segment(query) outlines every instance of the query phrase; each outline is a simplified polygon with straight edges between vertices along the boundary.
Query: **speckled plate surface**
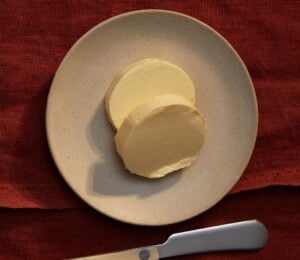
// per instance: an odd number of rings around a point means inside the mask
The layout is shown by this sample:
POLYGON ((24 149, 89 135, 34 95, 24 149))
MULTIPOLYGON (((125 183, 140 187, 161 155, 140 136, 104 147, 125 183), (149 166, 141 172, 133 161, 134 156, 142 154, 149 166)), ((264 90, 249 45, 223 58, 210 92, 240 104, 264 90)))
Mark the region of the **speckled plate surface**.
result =
POLYGON ((92 207, 106 215, 125 222, 143 225, 160 225, 174 223, 188 219, 201 213, 213 206, 225 196, 241 176, 250 158, 256 138, 258 116, 256 98, 250 77, 244 65, 236 52, 220 35, 207 25, 195 19, 179 13, 157 10, 143 10, 116 16, 96 26, 79 39, 66 56, 57 71, 49 94, 46 115, 46 123, 48 142, 55 162, 64 179, 79 196, 92 207), (107 120, 104 107, 104 99, 105 93, 115 74, 131 63, 149 57, 160 58, 178 65, 188 73, 193 81, 196 89, 197 106, 204 114, 207 124, 206 140, 199 157, 190 167, 158 180, 150 180, 130 174, 126 171, 115 150, 113 137, 116 133, 107 120))

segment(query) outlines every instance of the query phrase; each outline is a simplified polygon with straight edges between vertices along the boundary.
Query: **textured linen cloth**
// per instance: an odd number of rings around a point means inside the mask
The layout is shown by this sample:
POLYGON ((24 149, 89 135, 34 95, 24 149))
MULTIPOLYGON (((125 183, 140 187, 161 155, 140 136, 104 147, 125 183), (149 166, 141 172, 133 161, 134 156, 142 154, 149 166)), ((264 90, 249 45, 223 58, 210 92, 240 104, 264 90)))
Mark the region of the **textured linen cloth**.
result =
POLYGON ((84 256, 148 245, 163 243, 170 234, 204 227, 257 218, 265 224, 269 231, 269 240, 265 248, 257 251, 229 252, 212 253, 178 257, 173 259, 245 259, 254 260, 261 259, 298 260, 300 253, 300 231, 299 188, 276 187, 255 191, 249 191, 228 196, 223 201, 207 212, 187 221, 177 224, 160 227, 151 227, 133 226, 116 221, 102 215, 90 208, 81 209, 49 210, 25 209, 21 210, 7 209, 0 209, 0 259, 59 259, 84 256))

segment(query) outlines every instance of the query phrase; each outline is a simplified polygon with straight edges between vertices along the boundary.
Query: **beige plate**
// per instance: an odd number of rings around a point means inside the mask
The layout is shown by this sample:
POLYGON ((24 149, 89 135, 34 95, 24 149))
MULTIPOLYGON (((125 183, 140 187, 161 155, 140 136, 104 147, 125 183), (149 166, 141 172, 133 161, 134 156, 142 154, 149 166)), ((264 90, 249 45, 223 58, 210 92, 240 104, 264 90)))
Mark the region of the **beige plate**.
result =
POLYGON ((159 10, 144 10, 119 15, 98 25, 83 36, 70 50, 61 64, 54 78, 48 100, 46 115, 46 123, 48 140, 53 157, 64 179, 81 198, 95 209, 111 217, 129 223, 147 225, 160 225, 174 223, 188 219, 210 208, 225 196, 241 176, 248 162, 253 149, 256 137, 258 116, 256 99, 251 80, 245 66, 233 48, 216 32, 204 23, 182 14, 159 10), (189 74, 196 87, 197 106, 204 114, 207 124, 206 140, 199 157, 190 167, 158 180, 150 180, 130 174, 125 170, 115 150, 113 138, 115 133, 106 116, 104 106, 104 96, 115 74, 131 63, 150 57, 160 58, 178 65, 189 74))

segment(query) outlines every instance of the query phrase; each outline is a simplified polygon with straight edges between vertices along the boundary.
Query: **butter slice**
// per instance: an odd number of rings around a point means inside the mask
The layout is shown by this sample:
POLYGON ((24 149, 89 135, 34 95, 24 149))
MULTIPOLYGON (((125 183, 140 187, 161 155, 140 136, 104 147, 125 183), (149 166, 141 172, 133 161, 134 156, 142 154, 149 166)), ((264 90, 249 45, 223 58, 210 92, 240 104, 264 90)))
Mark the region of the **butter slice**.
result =
POLYGON ((194 104, 195 96, 195 92, 193 84, 188 75, 180 68, 168 62, 154 58, 149 58, 137 62, 130 65, 116 75, 108 90, 105 101, 106 110, 110 121, 116 129, 119 129, 122 123, 129 113, 133 111, 138 106, 150 98, 161 95, 172 94, 182 96, 194 104))
POLYGON ((177 95, 163 95, 148 100, 131 112, 125 120, 115 137, 116 147, 118 152, 122 158, 125 166, 132 173, 149 178, 157 178, 162 177, 171 172, 189 166, 196 158, 204 142, 205 123, 203 118, 191 102, 177 95))

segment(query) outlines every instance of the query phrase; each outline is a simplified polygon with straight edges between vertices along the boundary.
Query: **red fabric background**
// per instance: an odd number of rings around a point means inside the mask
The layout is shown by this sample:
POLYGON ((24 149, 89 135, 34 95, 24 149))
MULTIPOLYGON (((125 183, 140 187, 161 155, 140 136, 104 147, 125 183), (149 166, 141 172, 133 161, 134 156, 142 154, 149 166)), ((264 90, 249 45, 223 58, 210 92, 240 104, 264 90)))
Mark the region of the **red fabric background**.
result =
MULTIPOLYGON (((0 209, 0 257, 26 256, 30 258, 42 258, 42 254, 50 258, 73 256, 77 253, 91 253, 140 245, 149 242, 161 241, 162 236, 148 229, 153 236, 153 240, 143 235, 142 229, 109 220, 87 208, 70 190, 60 176, 50 156, 45 134, 44 118, 46 101, 52 78, 59 64, 67 51, 78 38, 93 26, 110 17, 131 10, 153 8, 174 10, 196 17, 219 31, 233 46, 241 56, 249 70, 254 83, 258 100, 260 119, 258 137, 253 156, 242 178, 234 188, 231 193, 261 188, 273 185, 300 186, 300 137, 300 84, 299 71, 300 49, 300 5, 298 1, 140 1, 136 0, 98 1, 0 1, 0 206, 7 209, 0 209), (115 241, 126 236, 120 232, 130 232, 129 240, 115 241), (92 232, 93 243, 89 245, 88 232, 92 232), (100 239, 105 238, 105 242, 99 244, 95 242, 100 239), (100 230, 94 232, 92 223, 100 230), (15 208, 33 208, 20 210, 15 208), (113 230, 110 234, 108 226, 113 230)), ((213 209, 206 215, 202 215, 187 223, 155 230, 165 230, 165 234, 186 228, 193 228, 227 221, 240 220, 243 216, 265 220, 275 234, 274 239, 267 248, 259 253, 242 254, 245 258, 256 257, 296 256, 296 245, 292 238, 299 232, 299 225, 295 216, 299 216, 299 202, 293 196, 300 196, 295 189, 290 189, 253 192, 233 195, 217 206, 219 210, 213 209), (277 221, 271 221, 276 207, 267 206, 263 197, 266 192, 269 203, 275 203, 280 210, 275 213, 277 221), (204 216, 210 216, 211 220, 204 216)), ((217 254, 216 258, 231 257, 239 255, 217 254)))
POLYGON ((269 241, 266 247, 258 251, 216 253, 177 257, 176 259, 252 259, 287 259, 294 260, 299 259, 300 251, 300 232, 299 189, 293 188, 268 188, 260 191, 249 191, 238 194, 231 195, 206 213, 183 223, 161 227, 139 227, 118 222, 102 215, 90 208, 83 209, 49 210, 25 209, 21 210, 7 209, 0 209, 0 224, 5 223, 4 228, 5 232, 0 232, 0 255, 5 259, 17 258, 22 259, 58 259, 88 255, 161 243, 172 233, 184 231, 209 226, 256 218, 265 223, 269 231, 269 241))

